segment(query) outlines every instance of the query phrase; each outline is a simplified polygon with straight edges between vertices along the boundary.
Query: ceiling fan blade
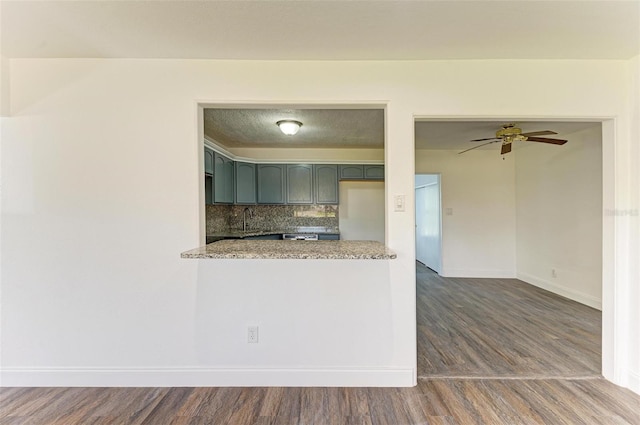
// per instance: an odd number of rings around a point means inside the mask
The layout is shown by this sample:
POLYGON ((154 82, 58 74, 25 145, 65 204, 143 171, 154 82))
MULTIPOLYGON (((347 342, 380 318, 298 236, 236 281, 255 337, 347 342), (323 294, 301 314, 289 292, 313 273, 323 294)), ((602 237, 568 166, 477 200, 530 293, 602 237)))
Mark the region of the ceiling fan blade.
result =
POLYGON ((498 139, 496 140, 501 140, 495 137, 490 137, 492 138, 486 138, 470 140, 472 142, 484 141, 498 139))
POLYGON ((555 132, 549 130, 545 130, 543 131, 539 131, 524 133, 521 134, 524 136, 537 136, 548 135, 559 134, 555 132))
POLYGON ((527 137, 526 141, 539 142, 547 143, 551 144, 560 145, 566 144, 568 140, 537 137, 527 137))
POLYGON ((512 149, 512 147, 511 143, 506 143, 501 146, 501 155, 503 155, 507 153, 510 153, 512 149))
POLYGON ((457 154, 461 154, 469 151, 472 150, 476 149, 489 144, 495 143, 501 141, 499 140, 496 140, 489 142, 479 145, 473 147, 460 152, 457 154))

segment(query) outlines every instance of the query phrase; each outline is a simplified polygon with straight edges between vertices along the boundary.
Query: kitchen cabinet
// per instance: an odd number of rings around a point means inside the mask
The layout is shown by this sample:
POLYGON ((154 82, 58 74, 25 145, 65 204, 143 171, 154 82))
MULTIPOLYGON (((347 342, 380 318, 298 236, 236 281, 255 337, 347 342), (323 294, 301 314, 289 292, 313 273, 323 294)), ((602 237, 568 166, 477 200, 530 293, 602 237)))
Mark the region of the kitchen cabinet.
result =
POLYGON ((340 235, 338 234, 318 234, 318 240, 340 240, 340 235))
POLYGON ((364 165, 364 180, 384 180, 384 165, 364 165))
POLYGON ((204 149, 204 164, 205 174, 213 174, 214 172, 214 152, 210 149, 206 147, 204 149))
POLYGON ((298 164, 286 164, 287 182, 287 204, 313 204, 313 169, 312 165, 298 164))
POLYGON ((338 189, 338 165, 317 164, 313 166, 314 174, 314 184, 315 204, 339 204, 338 189))
POLYGON ((214 203, 234 203, 234 161, 214 151, 214 203))
POLYGON ((209 205, 213 204, 214 194, 213 195, 214 188, 213 179, 213 175, 207 174, 205 174, 205 205, 209 205))
POLYGON ((364 169, 363 165, 340 165, 339 168, 340 176, 340 180, 360 180, 364 178, 364 169))
POLYGON ((339 165, 339 174, 340 180, 384 180, 384 165, 339 165))
POLYGON ((257 164, 257 174, 258 180, 257 184, 258 192, 258 204, 285 204, 286 175, 285 166, 281 164, 257 164))
POLYGON ((213 174, 214 172, 214 152, 205 146, 204 151, 204 165, 205 177, 204 175, 205 183, 205 204, 208 205, 213 204, 214 194, 213 174))
POLYGON ((257 186, 256 165, 251 163, 241 162, 235 162, 235 186, 236 190, 235 199, 235 204, 257 204, 257 186))

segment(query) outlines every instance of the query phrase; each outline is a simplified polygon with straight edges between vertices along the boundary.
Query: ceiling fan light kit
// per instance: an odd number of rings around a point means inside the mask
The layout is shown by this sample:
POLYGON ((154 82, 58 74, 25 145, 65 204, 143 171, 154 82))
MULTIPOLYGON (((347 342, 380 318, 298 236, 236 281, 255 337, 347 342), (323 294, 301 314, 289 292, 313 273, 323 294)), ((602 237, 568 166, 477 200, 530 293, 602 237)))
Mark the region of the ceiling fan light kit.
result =
POLYGON ((550 144, 561 145, 567 143, 567 140, 561 139, 556 139, 541 137, 537 137, 539 136, 557 134, 556 132, 550 130, 546 130, 524 133, 512 123, 503 125, 501 129, 497 131, 495 137, 470 140, 471 142, 488 141, 487 142, 459 152, 461 154, 481 147, 490 144, 500 142, 502 143, 501 150, 501 155, 511 152, 512 148, 511 143, 518 141, 523 141, 538 142, 550 144))

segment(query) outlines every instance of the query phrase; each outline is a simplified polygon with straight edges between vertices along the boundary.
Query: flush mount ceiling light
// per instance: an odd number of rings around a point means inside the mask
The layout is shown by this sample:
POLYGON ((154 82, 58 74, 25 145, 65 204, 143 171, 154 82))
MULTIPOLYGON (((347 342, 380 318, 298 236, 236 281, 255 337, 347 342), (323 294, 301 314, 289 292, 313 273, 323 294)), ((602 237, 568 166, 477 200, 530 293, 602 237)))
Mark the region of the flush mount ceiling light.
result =
POLYGON ((302 123, 298 121, 292 120, 281 120, 276 123, 279 127, 282 132, 286 135, 295 135, 299 130, 302 125, 302 123))

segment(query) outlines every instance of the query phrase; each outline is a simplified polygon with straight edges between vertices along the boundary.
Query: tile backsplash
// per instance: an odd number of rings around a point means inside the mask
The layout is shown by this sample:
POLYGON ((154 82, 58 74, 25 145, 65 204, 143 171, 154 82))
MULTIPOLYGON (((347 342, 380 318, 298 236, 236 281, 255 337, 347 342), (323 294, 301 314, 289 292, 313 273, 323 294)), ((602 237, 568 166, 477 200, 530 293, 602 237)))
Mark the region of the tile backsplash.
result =
POLYGON ((207 234, 213 234, 228 230, 238 230, 242 228, 243 211, 247 208, 251 209, 251 214, 247 216, 247 229, 252 230, 292 229, 305 226, 322 227, 338 229, 339 209, 337 205, 253 205, 249 206, 237 205, 206 205, 206 218, 207 234))

